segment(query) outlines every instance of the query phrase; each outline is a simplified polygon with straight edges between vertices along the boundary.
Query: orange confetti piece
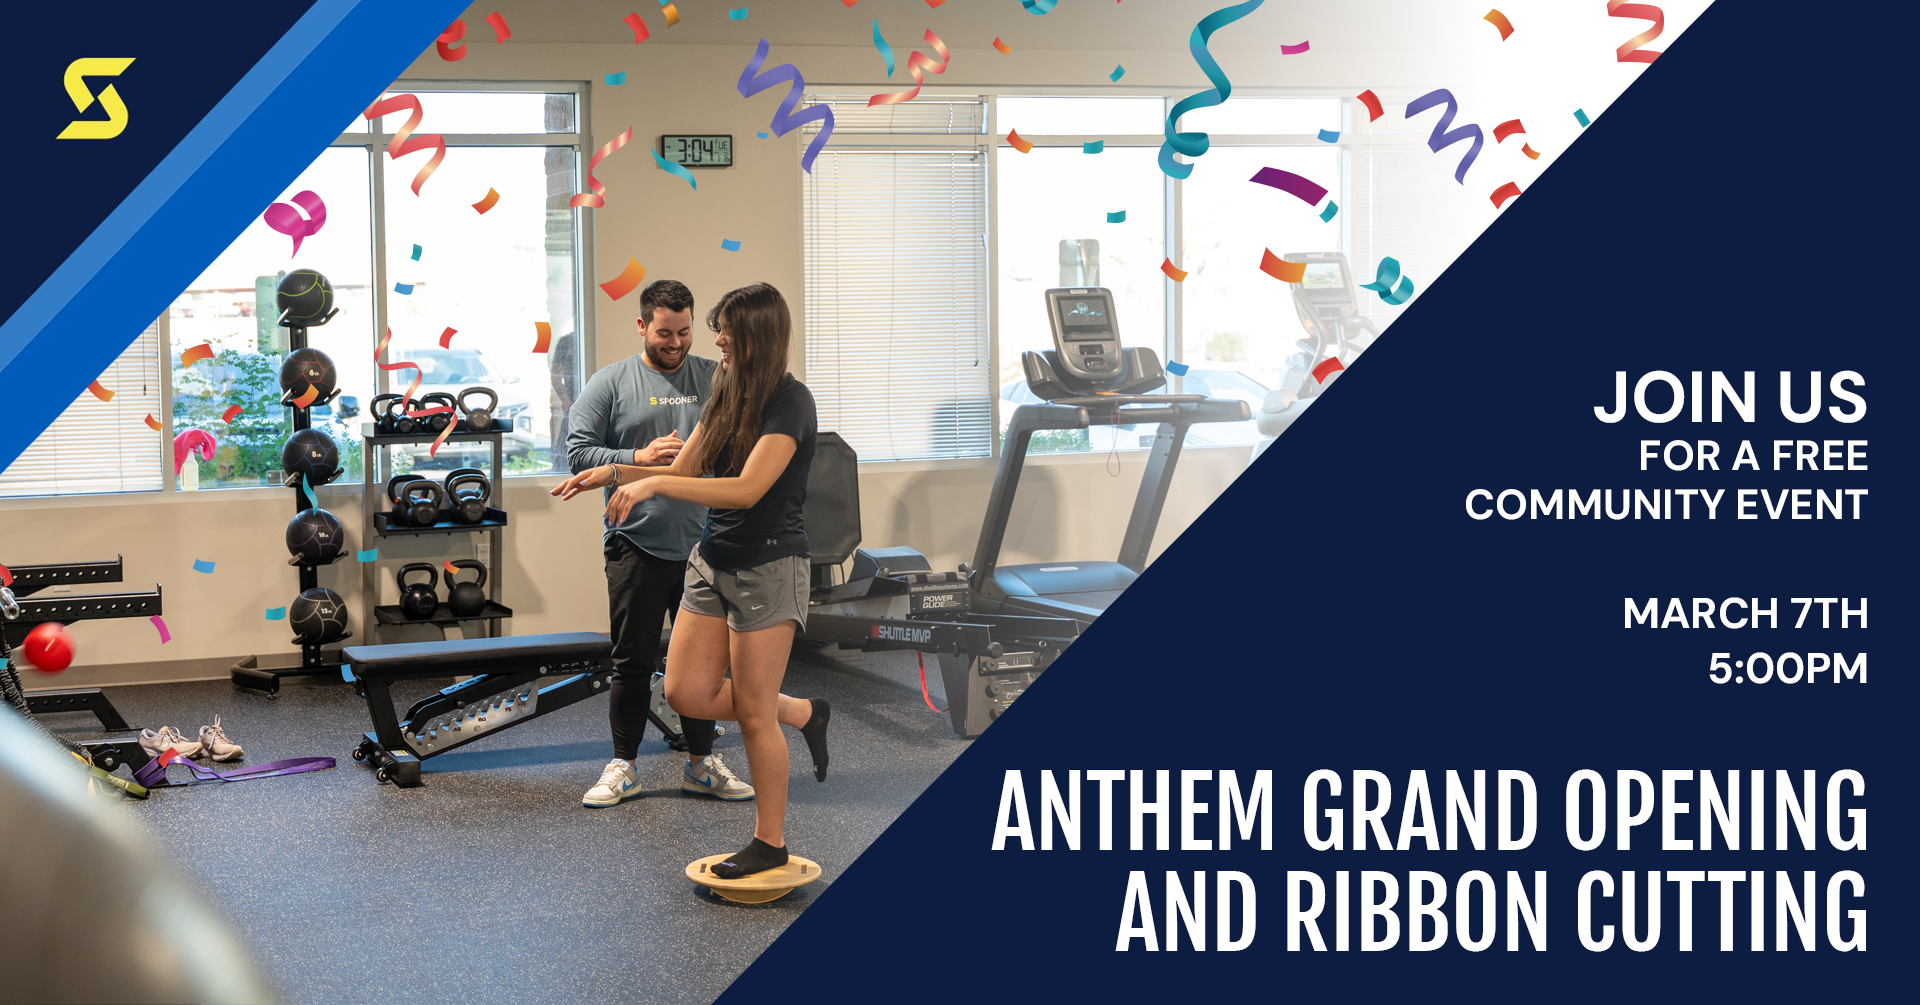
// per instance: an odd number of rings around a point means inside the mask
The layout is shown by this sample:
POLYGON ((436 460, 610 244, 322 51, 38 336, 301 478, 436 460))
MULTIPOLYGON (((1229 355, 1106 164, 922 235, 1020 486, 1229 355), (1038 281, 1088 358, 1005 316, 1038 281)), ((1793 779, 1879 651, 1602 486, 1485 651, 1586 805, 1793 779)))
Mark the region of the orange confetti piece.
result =
POLYGON ((621 20, 633 29, 635 45, 643 42, 650 37, 650 33, 637 12, 628 15, 621 20))
POLYGON ((1307 264, 1303 262, 1296 263, 1285 261, 1276 256, 1269 250, 1263 248, 1263 259, 1258 268, 1282 282, 1295 283, 1302 281, 1307 264))
POLYGON ((484 214, 496 205, 500 198, 496 189, 490 187, 487 195, 471 206, 480 214, 484 214))
POLYGON ((1490 199, 1497 208, 1502 207, 1505 201, 1521 194, 1522 190, 1515 183, 1510 181, 1497 189, 1490 195, 1490 199))
POLYGON ((1025 140, 1019 136, 1016 129, 1011 129, 1007 137, 1008 143, 1020 152, 1024 154, 1030 152, 1034 145, 1030 142, 1025 140))
POLYGON ((1494 25, 1499 32, 1504 42, 1515 30, 1508 18, 1497 9, 1492 9, 1482 18, 1494 25))
POLYGON ((620 300, 635 289, 643 280, 647 271, 635 258, 631 257, 621 273, 612 280, 599 284, 600 288, 613 300, 620 300))
POLYGON ((303 409, 310 407, 319 396, 319 387, 310 384, 306 391, 292 401, 293 407, 303 409))
POLYGON ((679 13, 675 5, 670 3, 662 6, 662 13, 670 27, 678 24, 680 20, 679 13))
POLYGON ((392 112, 410 110, 409 118, 394 135, 387 148, 389 159, 396 159, 416 151, 431 148, 435 149, 435 153, 416 175, 410 186, 417 197, 422 186, 445 158, 446 146, 444 139, 438 134, 413 135, 413 130, 423 121, 424 113, 418 97, 409 93, 392 96, 376 103, 363 112, 363 118, 370 120, 392 112))
POLYGON ((1187 278, 1190 273, 1180 269, 1172 264, 1170 258, 1162 262, 1161 271, 1175 282, 1182 282, 1187 278))
POLYGON ((1536 160, 1540 157, 1540 153, 1532 149, 1530 144, 1523 144, 1523 153, 1530 158, 1536 160))
POLYGON ((158 422, 150 413, 145 416, 145 423, 152 429, 156 431, 162 431, 162 423, 158 422))
POLYGON ((439 345, 443 348, 450 348, 450 342, 452 338, 458 331, 454 328, 450 326, 445 328, 439 339, 439 345))
POLYGON ((89 385, 88 390, 100 400, 104 402, 111 401, 115 393, 105 388, 96 380, 89 385))
POLYGON ((537 334, 536 343, 532 351, 536 353, 548 353, 551 340, 551 325, 547 322, 534 322, 537 334))
POLYGON ((444 560, 442 568, 449 576, 457 576, 460 570, 455 567, 450 560, 444 560))
POLYGON ((996 37, 992 43, 995 49, 1002 54, 1010 54, 1012 51, 1012 47, 1004 43, 1000 38, 996 37))
POLYGON ((496 43, 503 43, 513 34, 506 20, 498 11, 487 16, 484 20, 495 29, 497 36, 496 43))
POLYGON ((200 360, 211 358, 216 354, 210 344, 204 343, 184 351, 181 355, 181 364, 183 368, 188 367, 200 360))
POLYGON ((244 412, 244 407, 240 405, 232 405, 224 412, 222 417, 224 422, 230 425, 235 417, 244 412))

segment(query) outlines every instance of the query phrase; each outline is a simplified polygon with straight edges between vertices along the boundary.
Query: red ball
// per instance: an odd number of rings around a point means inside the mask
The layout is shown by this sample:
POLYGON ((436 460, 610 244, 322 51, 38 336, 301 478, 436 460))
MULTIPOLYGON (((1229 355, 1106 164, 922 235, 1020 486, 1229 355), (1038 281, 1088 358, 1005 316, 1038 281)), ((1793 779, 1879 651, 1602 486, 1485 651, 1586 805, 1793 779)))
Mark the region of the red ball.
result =
POLYGON ((58 672, 67 669, 73 661, 74 648, 71 636, 63 625, 57 622, 44 622, 30 630, 25 639, 23 648, 26 659, 36 668, 44 672, 58 672))

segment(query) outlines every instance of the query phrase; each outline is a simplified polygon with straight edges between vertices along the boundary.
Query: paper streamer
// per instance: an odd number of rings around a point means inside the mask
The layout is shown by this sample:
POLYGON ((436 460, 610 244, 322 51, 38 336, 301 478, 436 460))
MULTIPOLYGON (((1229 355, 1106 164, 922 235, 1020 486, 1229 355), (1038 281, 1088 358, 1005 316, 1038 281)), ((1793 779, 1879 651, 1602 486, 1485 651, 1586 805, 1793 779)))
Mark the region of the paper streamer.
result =
POLYGON ((1010 129, 1007 139, 1009 144, 1023 154, 1028 153, 1033 149, 1034 144, 1025 140, 1019 136, 1016 129, 1010 129))
POLYGON ((457 576, 461 570, 453 566, 450 560, 443 560, 443 564, 442 568, 448 576, 457 576))
POLYGON ((292 405, 298 409, 304 409, 310 407, 319 396, 319 387, 315 385, 309 385, 305 392, 293 400, 292 405))
POLYGON ((1281 44, 1280 51, 1282 55, 1293 55, 1307 52, 1310 48, 1310 41, 1304 41, 1295 45, 1281 44))
POLYGON ((1087 142, 1083 142, 1083 154, 1099 154, 1103 152, 1104 148, 1104 140, 1087 142))
POLYGON ((1541 154, 1531 148, 1530 144, 1523 144, 1523 153, 1531 159, 1537 160, 1541 154))
POLYGON ((771 134, 765 131, 761 131, 757 132, 757 138, 764 139, 771 138, 771 134))
POLYGON ((623 85, 626 81, 626 71, 622 71, 614 73, 609 73, 605 75, 605 81, 607 85, 623 85))
POLYGON ((930 8, 937 8, 947 0, 925 0, 930 8))
POLYGON ((151 428, 156 431, 162 431, 162 423, 158 422, 150 413, 146 415, 144 422, 151 428))
POLYGON ((937 61, 916 50, 908 57, 908 71, 914 77, 915 85, 911 90, 888 94, 876 94, 870 97, 868 107, 906 102, 918 95, 924 83, 925 77, 923 70, 935 74, 944 74, 950 59, 949 52, 942 41, 932 29, 927 29, 923 37, 941 57, 937 61))
POLYGON ((576 195, 570 198, 569 208, 578 208, 583 206, 604 207, 605 203, 604 197, 607 187, 594 176, 594 171, 600 162, 625 145, 631 138, 632 128, 630 127, 596 150, 590 159, 588 176, 590 192, 576 195))
POLYGON ((679 23, 680 19, 679 13, 675 5, 670 3, 662 5, 662 12, 669 27, 675 26, 679 23))
POLYGON ((414 261, 419 261, 423 251, 422 246, 418 244, 413 244, 410 258, 414 261))
POLYGON ((411 295, 415 287, 411 284, 407 284, 396 282, 394 288, 396 293, 403 295, 411 295))
POLYGON ((1318 139, 1323 142, 1328 143, 1336 143, 1339 141, 1340 133, 1336 131, 1332 131, 1321 128, 1318 132, 1318 139))
POLYGON ((883 58, 889 80, 895 71, 896 67, 895 57, 892 49, 883 36, 876 17, 873 22, 871 34, 872 40, 876 49, 883 58))
POLYGON ((747 19, 749 12, 749 8, 741 8, 737 9, 729 9, 727 16, 729 20, 743 20, 747 19))
POLYGON ((265 614, 266 620, 285 620, 287 617, 287 607, 265 609, 265 614))
POLYGON ((108 390, 101 385, 98 380, 94 380, 89 386, 88 390, 97 397, 101 402, 110 402, 114 396, 115 392, 108 390))
POLYGON ((1305 262, 1298 263, 1288 262, 1276 256, 1268 249, 1263 249, 1263 258, 1259 266, 1260 270, 1283 282, 1294 283, 1302 281, 1306 266, 1305 262))
POLYGON ((1649 20, 1654 23, 1649 30, 1629 39, 1616 50, 1617 62, 1653 63, 1661 53, 1640 48, 1660 35, 1664 29, 1664 15, 1661 8, 1649 4, 1629 3, 1624 0, 1608 0, 1607 9, 1610 17, 1617 17, 1649 20))
POLYGON ((200 360, 212 358, 215 354, 209 343, 204 343, 184 351, 181 355, 181 364, 183 368, 188 367, 200 360))
POLYGON ((374 354, 374 358, 377 362, 380 356, 385 350, 390 342, 392 337, 390 328, 388 328, 383 337, 377 346, 374 354))
POLYGON ((326 222, 326 208, 323 200, 314 191, 304 190, 289 197, 289 203, 274 202, 262 213, 262 219, 270 229, 292 238, 293 245, 291 254, 296 256, 304 238, 320 231, 326 222))
POLYGON ((466 52, 464 45, 456 45, 464 36, 466 30, 463 21, 457 19, 435 41, 436 50, 441 58, 446 61, 458 61, 465 58, 466 52))
POLYGON ((496 32, 496 43, 504 43, 512 34, 506 19, 497 11, 490 14, 484 19, 496 32))
MULTIPOLYGON (((13 576, 10 570, 4 565, 0 565, 0 586, 11 587, 13 580, 13 576)), ((5 666, 1 662, 0 666, 5 666)))
MULTIPOLYGON (((635 45, 643 42, 649 38, 650 34, 643 21, 636 11, 626 16, 622 21, 630 26, 633 31, 635 45)), ((624 83, 624 71, 621 76, 624 83)))
POLYGON ((446 143, 439 134, 412 135, 425 116, 419 99, 410 93, 390 97, 375 103, 362 114, 369 121, 386 114, 403 110, 410 110, 409 118, 394 135, 387 148, 390 160, 421 150, 432 148, 436 152, 412 179, 411 189, 417 197, 423 184, 446 158, 446 143))
POLYGON ((1324 383, 1326 379, 1334 373, 1345 369, 1344 365, 1336 358, 1329 358, 1316 365, 1311 372, 1317 383, 1324 383))
POLYGON ((551 325, 547 322, 533 322, 536 329, 536 343, 531 352, 538 353, 547 353, 550 347, 551 337, 551 325))
POLYGON ((486 196, 471 206, 479 213, 484 214, 496 205, 500 198, 496 189, 490 187, 486 196))
POLYGON ((1231 94, 1231 83, 1206 47, 1211 35, 1220 28, 1246 16, 1262 5, 1265 0, 1248 0, 1243 3, 1218 10, 1204 17, 1192 31, 1189 46, 1192 56, 1213 85, 1211 89, 1194 94, 1176 103, 1167 116, 1164 128, 1165 139, 1159 150, 1158 163, 1164 174, 1176 179, 1185 179, 1191 175, 1193 164, 1173 161, 1176 152, 1191 159, 1207 153, 1210 142, 1205 132, 1175 132, 1175 123, 1187 112, 1224 103, 1231 94))
POLYGON ((377 561, 378 557, 378 548, 374 549, 362 550, 356 552, 357 561, 361 563, 368 563, 377 561))
POLYGON ((157 615, 149 618, 158 630, 162 644, 168 643, 171 639, 170 633, 162 617, 157 615))
POLYGON ((1383 106, 1375 93, 1369 88, 1355 97, 1368 109, 1370 122, 1378 119, 1384 112, 1383 106))
POLYGON ((1590 125, 1590 121, 1583 109, 1576 109, 1573 114, 1579 125, 1584 128, 1590 125))
POLYGON ((1501 123, 1493 128, 1493 135, 1497 144, 1502 142, 1509 136, 1526 131, 1520 119, 1514 119, 1501 123))
POLYGON ((1106 213, 1106 222, 1111 223, 1120 223, 1125 222, 1126 216, 1126 210, 1106 213))
POLYGON ((1512 181, 1504 184, 1490 194, 1490 199, 1497 209, 1502 207, 1505 201, 1521 194, 1522 190, 1512 181))
POLYGON ((630 257, 629 261, 621 273, 609 281, 599 284, 600 288, 613 300, 618 301, 634 290, 644 279, 647 270, 634 257, 630 257))
POLYGON ((1183 364, 1176 361, 1169 360, 1165 366, 1165 370, 1177 376, 1184 376, 1188 373, 1190 368, 1187 364, 1183 364))
POLYGON ((723 239, 721 243, 723 250, 730 251, 739 251, 741 247, 741 242, 737 240, 723 239))
POLYGON ((1123 77, 1126 71, 1123 65, 1117 64, 1114 70, 1108 74, 1110 81, 1116 82, 1123 77))
POLYGON ((233 419, 244 411, 244 407, 236 404, 231 406, 224 412, 222 417, 224 422, 228 424, 232 423, 233 419))
POLYGON ((1428 93, 1416 99, 1407 106, 1404 117, 1410 119, 1428 109, 1444 104, 1445 109, 1427 141, 1430 151, 1437 153, 1447 146, 1470 138, 1473 144, 1453 174, 1457 183, 1464 184, 1464 176, 1476 158, 1484 143, 1484 137, 1478 124, 1470 124, 1448 131, 1457 111, 1457 101, 1449 90, 1443 88, 1428 93))
POLYGON ((423 371, 416 363, 405 361, 393 363, 379 363, 379 357, 391 341, 392 336, 390 326, 377 346, 373 357, 378 369, 388 371, 411 368, 415 371, 415 378, 403 397, 403 401, 412 399, 423 381, 423 371))
POLYGON ((1290 194, 1311 206, 1316 204, 1328 194, 1325 188, 1299 175, 1270 167, 1263 167, 1250 180, 1255 183, 1275 188, 1290 194))
POLYGON ((1172 264, 1170 258, 1166 258, 1160 268, 1162 272, 1175 282, 1183 282, 1190 273, 1180 269, 1172 264))
POLYGON ((1043 16, 1051 12, 1057 4, 1057 0, 1021 0, 1022 5, 1028 12, 1039 16, 1043 16))
POLYGON ((1495 26, 1499 32, 1503 42, 1513 33, 1514 29, 1510 21, 1503 13, 1496 9, 1492 9, 1482 18, 1495 26))
POLYGON ((1336 202, 1329 200, 1326 206, 1319 215, 1323 222, 1330 222, 1333 217, 1337 214, 1339 208, 1336 202))
POLYGON ((1414 292, 1414 286, 1411 280, 1401 276, 1398 261, 1391 257, 1383 257, 1377 268, 1375 282, 1367 284, 1361 284, 1359 288, 1377 292, 1381 300, 1390 305, 1398 305, 1406 302, 1414 292), (1393 287, 1398 281, 1398 289, 1393 287))
POLYGON ((737 90, 745 99, 784 82, 792 85, 776 111, 769 128, 782 137, 808 121, 822 120, 820 129, 802 156, 801 166, 809 175, 815 159, 833 132, 835 122, 832 110, 824 105, 816 105, 798 114, 794 114, 806 86, 804 79, 793 64, 782 64, 762 73, 768 50, 768 43, 761 39, 754 55, 744 69, 737 84, 737 90))
POLYGON ((199 573, 210 574, 214 572, 216 563, 212 561, 202 560, 195 559, 193 563, 193 570, 199 573))
POLYGON ((1003 42, 997 35, 992 44, 994 48, 1004 55, 1012 53, 1012 47, 1003 42))
POLYGON ((692 187, 697 190, 697 181, 688 169, 684 166, 667 160, 656 151, 649 148, 655 163, 660 169, 683 179, 692 187))
POLYGON ((445 328, 439 339, 439 345, 443 348, 450 348, 450 342, 452 338, 458 331, 454 328, 450 326, 445 328))

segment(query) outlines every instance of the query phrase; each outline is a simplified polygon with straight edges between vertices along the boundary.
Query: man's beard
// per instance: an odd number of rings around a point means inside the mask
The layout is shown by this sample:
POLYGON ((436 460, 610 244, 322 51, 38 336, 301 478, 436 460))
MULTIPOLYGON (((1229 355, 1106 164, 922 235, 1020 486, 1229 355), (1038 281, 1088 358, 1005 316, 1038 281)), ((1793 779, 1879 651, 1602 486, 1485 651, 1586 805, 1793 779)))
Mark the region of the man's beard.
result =
POLYGON ((683 364, 687 354, 685 350, 680 351, 671 361, 662 357, 654 346, 648 345, 645 349, 645 353, 648 360, 657 370, 670 371, 683 364))

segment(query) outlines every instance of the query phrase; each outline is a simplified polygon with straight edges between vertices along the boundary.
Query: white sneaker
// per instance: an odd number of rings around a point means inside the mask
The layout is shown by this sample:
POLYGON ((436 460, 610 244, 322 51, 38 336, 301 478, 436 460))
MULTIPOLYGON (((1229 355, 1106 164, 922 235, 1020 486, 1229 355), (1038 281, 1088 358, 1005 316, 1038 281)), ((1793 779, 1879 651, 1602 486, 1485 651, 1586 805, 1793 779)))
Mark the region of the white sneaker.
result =
POLYGON ((688 764, 683 773, 682 791, 706 794, 727 801, 743 801, 755 798, 754 788, 738 779, 723 763, 719 754, 715 753, 704 756, 702 760, 688 764))
POLYGON ((623 759, 615 758, 607 764, 598 782, 584 794, 581 805, 591 807, 609 807, 642 795, 632 763, 623 759))
POLYGON ((221 725, 220 718, 217 714, 213 725, 200 727, 199 736, 201 753, 216 761, 228 761, 239 760, 245 755, 241 746, 230 741, 221 725))
POLYGON ((199 754, 202 747, 201 743, 189 739, 170 726, 165 726, 157 732, 151 729, 142 729, 140 736, 140 744, 147 753, 154 757, 158 757, 171 747, 180 757, 193 757, 199 754))

